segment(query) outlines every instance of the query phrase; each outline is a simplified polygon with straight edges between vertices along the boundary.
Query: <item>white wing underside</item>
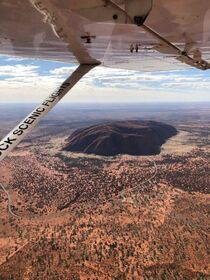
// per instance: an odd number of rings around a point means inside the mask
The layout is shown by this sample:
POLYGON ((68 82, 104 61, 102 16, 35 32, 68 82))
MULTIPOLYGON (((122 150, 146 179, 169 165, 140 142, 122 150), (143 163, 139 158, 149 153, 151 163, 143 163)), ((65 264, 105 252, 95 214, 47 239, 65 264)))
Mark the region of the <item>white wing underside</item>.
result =
MULTIPOLYGON (((29 57, 47 60, 60 61, 67 63, 91 63, 98 62, 107 67, 145 71, 163 71, 189 68, 189 66, 181 62, 177 54, 153 36, 140 27, 133 24, 126 24, 114 22, 94 22, 78 14, 79 6, 77 8, 78 3, 88 3, 89 1, 46 0, 42 1, 30 0, 1 0, 0 5, 0 53, 8 55, 29 57), (53 16, 56 15, 59 19, 55 21, 53 18, 46 18, 46 14, 42 13, 31 4, 43 2, 49 4, 49 11, 53 10, 53 16), (62 35, 55 25, 58 21, 62 26, 62 35), (133 52, 129 51, 132 45, 134 46, 138 45, 138 53, 135 48, 133 52), (87 43, 87 36, 91 42, 87 43)), ((210 62, 210 5, 209 1, 203 0, 198 1, 196 0, 155 0, 152 10, 147 19, 146 24, 155 30, 165 38, 184 51, 186 49, 190 52, 197 50, 202 54, 202 58, 210 62)))

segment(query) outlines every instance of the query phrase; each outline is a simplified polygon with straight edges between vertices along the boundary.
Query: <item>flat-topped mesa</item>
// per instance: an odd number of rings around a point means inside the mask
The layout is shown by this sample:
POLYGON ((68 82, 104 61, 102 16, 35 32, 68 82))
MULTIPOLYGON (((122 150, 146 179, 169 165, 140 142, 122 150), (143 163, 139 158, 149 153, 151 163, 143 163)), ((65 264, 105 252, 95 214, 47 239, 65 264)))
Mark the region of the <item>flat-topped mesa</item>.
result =
POLYGON ((155 155, 160 153, 161 145, 165 143, 167 139, 177 134, 177 130, 173 126, 155 121, 145 121, 132 120, 128 121, 119 121, 103 124, 96 125, 76 130, 67 140, 67 142, 63 150, 74 152, 80 152, 88 154, 93 154, 105 156, 114 156, 119 154, 138 155, 155 155))

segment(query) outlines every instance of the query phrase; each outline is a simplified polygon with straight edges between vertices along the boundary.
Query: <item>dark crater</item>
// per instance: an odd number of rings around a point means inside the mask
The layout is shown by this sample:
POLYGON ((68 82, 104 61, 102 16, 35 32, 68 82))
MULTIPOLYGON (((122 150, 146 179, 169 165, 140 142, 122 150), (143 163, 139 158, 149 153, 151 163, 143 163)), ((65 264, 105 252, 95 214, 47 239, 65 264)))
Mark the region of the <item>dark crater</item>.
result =
POLYGON ((177 129, 170 125, 153 121, 143 121, 132 120, 128 121, 119 121, 103 124, 96 125, 76 130, 67 140, 67 145, 62 149, 66 151, 77 152, 107 156, 114 156, 119 154, 138 155, 155 155, 160 153, 161 145, 166 142, 167 139, 177 134, 177 129))

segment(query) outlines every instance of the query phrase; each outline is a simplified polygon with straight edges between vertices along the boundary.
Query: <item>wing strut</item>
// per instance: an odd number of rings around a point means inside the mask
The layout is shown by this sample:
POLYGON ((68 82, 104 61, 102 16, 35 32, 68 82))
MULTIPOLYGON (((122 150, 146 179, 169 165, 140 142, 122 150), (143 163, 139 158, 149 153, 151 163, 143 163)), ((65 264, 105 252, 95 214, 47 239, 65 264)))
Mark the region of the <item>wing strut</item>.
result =
POLYGON ((61 85, 57 90, 56 90, 37 107, 24 119, 0 142, 0 162, 17 146, 22 139, 26 137, 43 117, 63 98, 75 84, 77 84, 81 78, 93 68, 99 64, 81 64, 61 85))

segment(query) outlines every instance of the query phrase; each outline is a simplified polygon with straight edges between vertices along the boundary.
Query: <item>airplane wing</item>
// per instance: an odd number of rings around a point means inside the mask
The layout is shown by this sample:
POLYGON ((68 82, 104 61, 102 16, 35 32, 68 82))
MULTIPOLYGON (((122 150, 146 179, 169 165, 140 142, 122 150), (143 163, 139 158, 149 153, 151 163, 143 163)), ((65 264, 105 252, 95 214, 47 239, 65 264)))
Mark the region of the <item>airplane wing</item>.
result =
POLYGON ((114 0, 28 0, 0 0, 0 54, 37 58, 47 60, 62 61, 66 63, 95 64, 99 63, 107 67, 146 71, 154 71, 182 69, 193 67, 204 70, 209 69, 210 53, 210 2, 205 0, 154 0, 114 0))

